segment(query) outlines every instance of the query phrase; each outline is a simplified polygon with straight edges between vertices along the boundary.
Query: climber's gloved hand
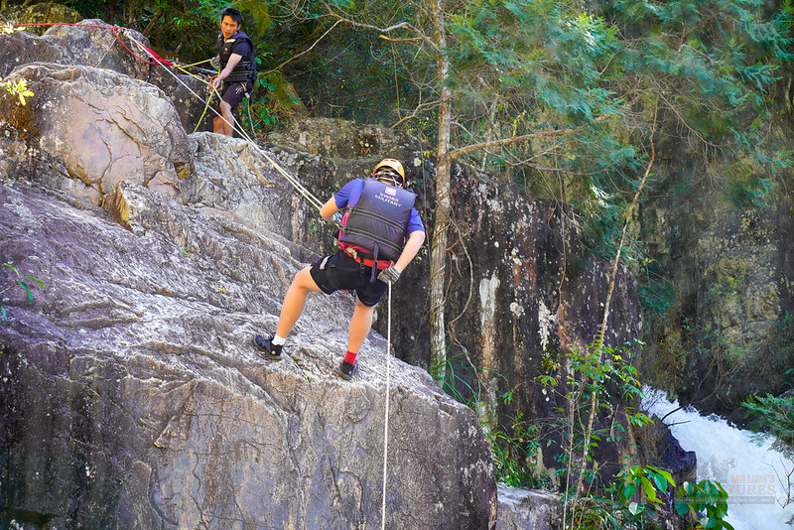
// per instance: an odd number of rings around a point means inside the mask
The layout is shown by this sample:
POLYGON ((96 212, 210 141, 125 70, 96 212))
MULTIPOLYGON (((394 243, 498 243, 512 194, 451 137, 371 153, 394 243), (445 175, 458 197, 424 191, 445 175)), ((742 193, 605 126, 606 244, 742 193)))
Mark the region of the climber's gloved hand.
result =
POLYGON ((400 277, 400 273, 395 267, 391 266, 383 270, 378 276, 378 280, 390 285, 397 281, 400 277))
POLYGON ((333 214, 331 222, 339 226, 343 225, 342 224, 343 217, 341 213, 337 212, 333 214))
POLYGON ((210 60, 210 64, 213 69, 218 70, 220 69, 220 62, 218 56, 214 57, 210 60))

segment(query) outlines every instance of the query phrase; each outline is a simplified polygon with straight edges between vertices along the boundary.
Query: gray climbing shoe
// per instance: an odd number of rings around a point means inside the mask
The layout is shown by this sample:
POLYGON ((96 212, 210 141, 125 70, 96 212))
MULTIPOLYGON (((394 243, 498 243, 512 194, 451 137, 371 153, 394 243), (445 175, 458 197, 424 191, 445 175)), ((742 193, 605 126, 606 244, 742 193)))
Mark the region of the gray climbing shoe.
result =
POLYGON ((343 360, 336 371, 338 375, 342 378, 346 380, 350 380, 357 370, 357 363, 352 364, 343 360))
POLYGON ((280 361, 282 358, 282 345, 276 345, 272 344, 272 337, 266 338, 257 334, 253 340, 255 346, 269 359, 275 361, 280 361))

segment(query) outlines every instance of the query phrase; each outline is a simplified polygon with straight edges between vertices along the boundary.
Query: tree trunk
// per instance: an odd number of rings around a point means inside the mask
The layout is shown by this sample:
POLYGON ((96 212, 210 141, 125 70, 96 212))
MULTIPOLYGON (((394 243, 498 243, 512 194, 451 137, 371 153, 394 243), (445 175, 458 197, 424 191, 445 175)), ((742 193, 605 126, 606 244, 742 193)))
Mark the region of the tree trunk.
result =
POLYGON ((449 152, 451 115, 451 95, 447 84, 449 73, 449 59, 446 52, 446 41, 443 0, 434 0, 432 6, 434 33, 437 57, 436 61, 437 79, 440 86, 440 103, 438 115, 438 126, 435 223, 431 241, 430 280, 431 311, 430 316, 431 346, 431 368, 435 368, 439 377, 444 378, 446 365, 445 300, 446 254, 450 207, 450 178, 452 161, 449 152))

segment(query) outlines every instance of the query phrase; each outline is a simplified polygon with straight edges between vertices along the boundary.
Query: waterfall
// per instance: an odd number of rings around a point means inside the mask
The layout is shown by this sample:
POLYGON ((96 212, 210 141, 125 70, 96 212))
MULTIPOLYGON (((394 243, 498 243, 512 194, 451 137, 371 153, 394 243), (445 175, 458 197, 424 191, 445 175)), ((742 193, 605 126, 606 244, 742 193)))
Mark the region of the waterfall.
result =
MULTIPOLYGON (((794 466, 792 460, 770 447, 772 443, 767 440, 759 442, 754 439, 752 432, 732 427, 723 419, 715 415, 704 417, 691 407, 673 413, 665 419, 673 435, 680 443, 683 449, 696 452, 698 481, 706 479, 718 480, 729 494, 727 521, 737 530, 787 530, 793 528, 785 523, 794 516, 794 504, 782 507, 786 500, 789 483, 787 476, 794 466)), ((643 409, 661 418, 679 406, 677 402, 667 400, 664 393, 646 388, 643 409)), ((794 487, 794 473, 790 482, 794 487)))

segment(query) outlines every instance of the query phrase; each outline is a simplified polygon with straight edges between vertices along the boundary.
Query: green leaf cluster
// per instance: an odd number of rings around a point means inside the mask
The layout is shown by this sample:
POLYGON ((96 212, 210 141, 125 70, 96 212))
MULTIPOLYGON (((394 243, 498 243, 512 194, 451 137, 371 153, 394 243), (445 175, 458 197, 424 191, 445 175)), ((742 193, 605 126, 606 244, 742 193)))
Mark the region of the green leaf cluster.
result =
POLYGON ((697 483, 685 482, 678 488, 678 497, 675 503, 675 508, 678 513, 683 516, 688 514, 696 519, 702 528, 718 530, 720 529, 733 530, 733 526, 724 520, 728 512, 727 500, 729 496, 719 482, 709 480, 705 480, 697 483))
POLYGON ((540 426, 534 423, 527 422, 523 417, 523 413, 519 411, 514 418, 510 430, 485 426, 485 431, 491 445, 491 450, 493 457, 495 474, 498 481, 514 487, 527 488, 536 488, 542 480, 534 475, 532 471, 532 461, 539 457, 540 439, 540 426))
POLYGON ((620 472, 616 477, 624 482, 619 491, 619 499, 627 505, 629 512, 636 517, 647 510, 655 511, 654 506, 663 505, 663 496, 668 493, 668 487, 676 487, 674 480, 669 472, 650 465, 645 467, 634 466, 620 472))
POLYGON ((3 89, 18 99, 20 105, 26 105, 26 98, 31 97, 35 94, 27 88, 27 80, 23 78, 18 80, 7 80, 0 83, 0 89, 3 89))
MULTIPOLYGON (((794 450, 794 395, 788 393, 778 397, 767 394, 766 396, 752 396, 743 403, 744 407, 748 409, 755 420, 756 428, 760 429, 763 437, 770 435, 774 437, 776 446, 790 455, 794 450)), ((794 372, 789 368, 788 373, 794 372)))
MULTIPOLYGON (((18 286, 26 292, 29 302, 33 302, 33 296, 29 284, 26 280, 29 280, 38 283, 40 287, 44 287, 43 282, 32 276, 22 276, 16 267, 9 263, 3 263, 2 265, 14 273, 15 277, 13 277, 11 282, 6 284, 6 287, 0 290, 0 296, 18 286)), ((7 311, 2 298, 0 298, 0 315, 2 318, 3 322, 7 321, 7 311)))

